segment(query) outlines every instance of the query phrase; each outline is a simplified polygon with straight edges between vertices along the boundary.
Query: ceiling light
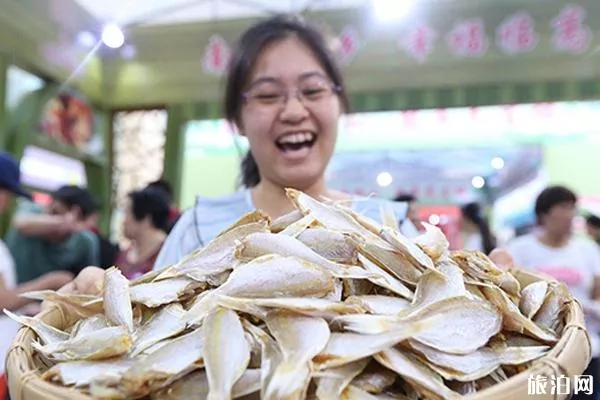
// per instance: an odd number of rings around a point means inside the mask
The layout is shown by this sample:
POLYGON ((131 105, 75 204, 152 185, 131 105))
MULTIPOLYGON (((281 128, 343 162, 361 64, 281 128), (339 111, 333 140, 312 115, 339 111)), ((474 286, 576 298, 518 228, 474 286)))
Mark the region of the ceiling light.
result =
POLYGON ((482 189, 485 185, 485 180, 483 177, 479 176, 475 176, 474 178, 473 176, 471 183, 474 188, 478 189, 482 189))
POLYGON ((407 16, 414 6, 415 0, 372 0, 372 6, 376 16, 379 20, 386 21, 393 21, 400 20, 407 16))
POLYGON ((377 177, 377 184, 381 187, 386 187, 390 185, 393 181, 393 179, 392 175, 388 172, 383 172, 379 173, 377 177))
POLYGON ((503 169, 505 165, 505 162, 503 158, 499 157, 494 157, 491 161, 491 165, 494 169, 499 170, 503 169))
POLYGON ((113 24, 109 24, 104 27, 102 34, 102 40, 106 46, 116 49, 121 47, 124 43, 124 35, 121 29, 117 25, 113 24))

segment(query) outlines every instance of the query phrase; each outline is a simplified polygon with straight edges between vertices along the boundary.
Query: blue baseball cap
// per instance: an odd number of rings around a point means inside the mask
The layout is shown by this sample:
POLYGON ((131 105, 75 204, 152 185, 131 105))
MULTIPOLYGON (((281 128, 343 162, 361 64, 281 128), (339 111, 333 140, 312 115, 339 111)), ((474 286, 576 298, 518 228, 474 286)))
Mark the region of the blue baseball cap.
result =
POLYGON ((0 186, 12 192, 17 195, 31 199, 31 195, 23 188, 20 182, 20 171, 18 161, 11 155, 4 151, 0 151, 0 186))

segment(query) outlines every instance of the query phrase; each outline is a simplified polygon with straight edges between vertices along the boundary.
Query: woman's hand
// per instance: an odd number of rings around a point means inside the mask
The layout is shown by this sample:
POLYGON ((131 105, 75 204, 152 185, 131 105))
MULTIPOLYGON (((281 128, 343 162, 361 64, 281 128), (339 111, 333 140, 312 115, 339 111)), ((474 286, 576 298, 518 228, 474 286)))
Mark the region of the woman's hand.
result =
POLYGON ((105 271, 99 267, 89 266, 82 270, 72 281, 61 287, 58 291, 59 293, 68 294, 79 294, 100 295, 102 292, 102 287, 105 271))

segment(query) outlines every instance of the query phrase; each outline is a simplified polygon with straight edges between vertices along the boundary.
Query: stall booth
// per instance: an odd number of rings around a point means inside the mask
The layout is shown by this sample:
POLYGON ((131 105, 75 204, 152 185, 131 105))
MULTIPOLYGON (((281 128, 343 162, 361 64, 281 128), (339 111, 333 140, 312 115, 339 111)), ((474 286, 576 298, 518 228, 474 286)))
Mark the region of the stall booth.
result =
POLYGON ((6 134, 6 148, 20 160, 21 177, 24 186, 32 193, 33 201, 41 205, 47 205, 51 200, 50 193, 64 185, 75 185, 88 188, 104 206, 108 205, 109 193, 109 170, 105 146, 106 118, 80 94, 73 90, 66 90, 56 85, 48 84, 25 95, 12 109, 6 134))

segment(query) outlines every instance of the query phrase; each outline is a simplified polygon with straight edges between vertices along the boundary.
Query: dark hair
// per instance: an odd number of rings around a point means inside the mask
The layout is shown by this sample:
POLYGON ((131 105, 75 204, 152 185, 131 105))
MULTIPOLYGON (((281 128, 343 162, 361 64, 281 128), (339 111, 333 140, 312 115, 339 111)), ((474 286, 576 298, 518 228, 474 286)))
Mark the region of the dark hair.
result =
POLYGON ((577 201, 577 195, 569 189, 563 186, 550 186, 543 190, 538 196, 535 203, 535 212, 538 224, 541 224, 541 217, 549 213, 552 208, 563 203, 568 203, 575 204, 577 201))
POLYGON ((477 203, 473 202, 463 205, 461 209, 462 216, 477 226, 482 238, 483 250, 488 255, 496 246, 496 240, 490 229, 487 219, 483 216, 480 205, 477 203))
POLYGON ((586 221, 587 224, 600 229, 600 217, 591 214, 587 216, 586 221))
POLYGON ((146 187, 146 189, 150 189, 150 188, 164 191, 165 194, 168 198, 169 202, 172 202, 173 196, 173 190, 171 184, 167 181, 163 179, 159 179, 157 180, 149 183, 146 187))
POLYGON ((399 202, 405 202, 409 203, 417 201, 416 200, 416 196, 415 196, 411 194, 401 194, 397 196, 396 196, 394 200, 394 201, 399 202))
POLYGON ((158 229, 168 232, 169 228, 169 224, 170 208, 168 199, 163 191, 153 188, 146 188, 146 189, 130 192, 128 195, 131 201, 131 209, 133 216, 136 221, 140 221, 149 216, 153 226, 158 229))
MULTIPOLYGON (((272 43, 292 36, 296 37, 309 47, 335 86, 341 89, 338 94, 343 104, 345 110, 349 110, 349 101, 343 89, 344 87, 342 75, 324 38, 318 29, 305 22, 300 17, 280 15, 259 22, 252 26, 242 34, 233 52, 228 69, 224 103, 224 111, 227 121, 238 124, 243 103, 243 93, 248 83, 249 76, 258 58, 265 47, 272 43)), ((241 179, 243 186, 250 188, 255 186, 261 181, 258 166, 250 150, 249 150, 241 164, 241 179)))
POLYGON ((70 210, 75 207, 79 207, 82 218, 86 218, 99 210, 99 204, 95 197, 86 189, 73 185, 67 185, 61 187, 52 193, 52 197, 54 200, 62 203, 70 210))

